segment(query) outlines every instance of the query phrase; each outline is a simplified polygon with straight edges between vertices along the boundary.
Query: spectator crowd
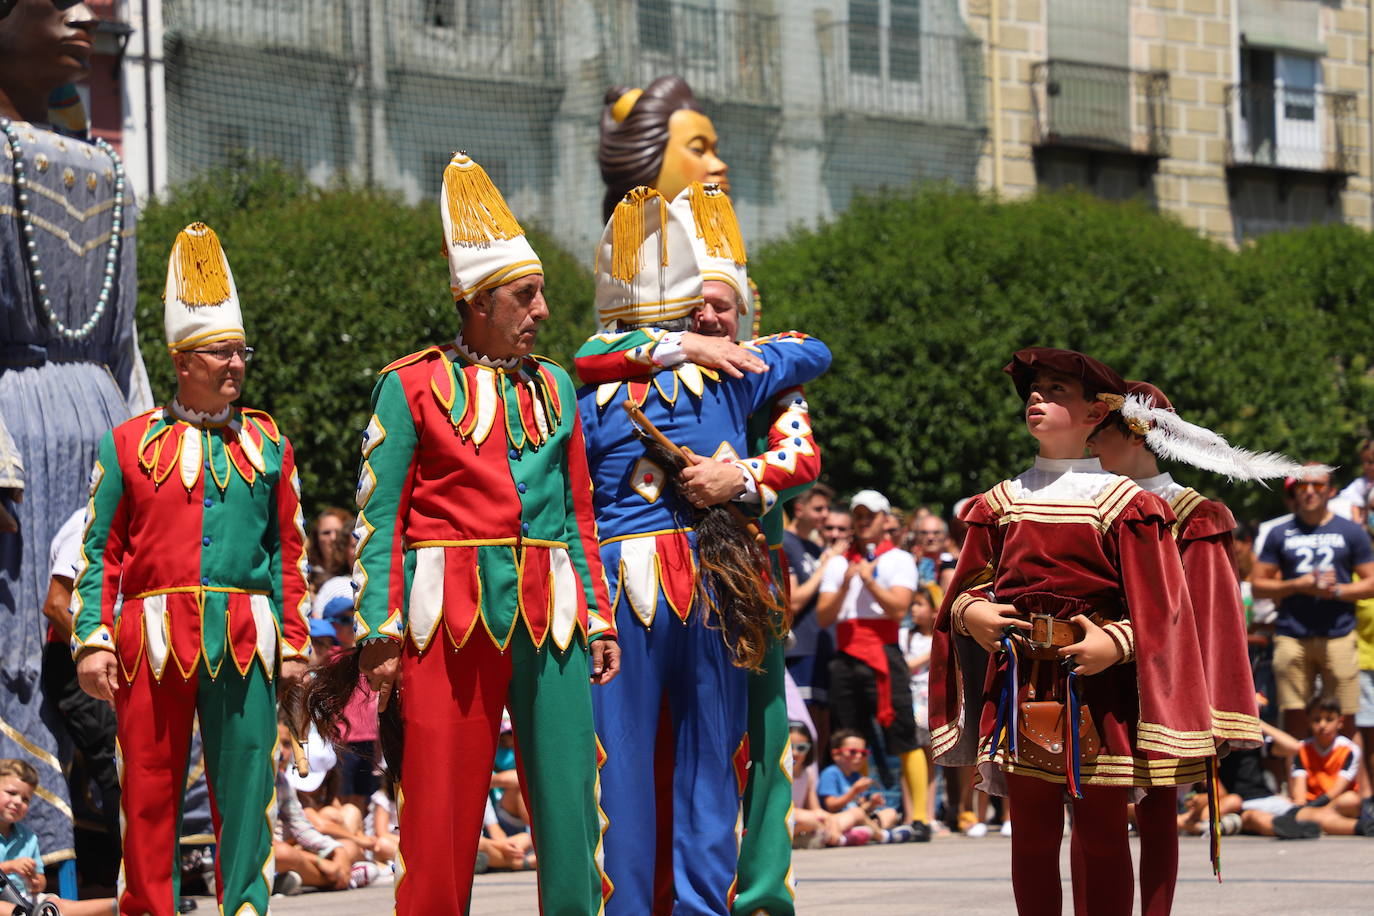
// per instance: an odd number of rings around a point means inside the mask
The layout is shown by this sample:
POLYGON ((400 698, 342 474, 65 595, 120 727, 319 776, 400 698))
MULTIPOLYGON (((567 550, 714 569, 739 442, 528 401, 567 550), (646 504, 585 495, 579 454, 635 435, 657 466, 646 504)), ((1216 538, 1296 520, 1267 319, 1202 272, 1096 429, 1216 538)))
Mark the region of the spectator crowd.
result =
MULTIPOLYGON (((876 490, 864 489, 844 500, 820 483, 790 503, 784 549, 793 621, 786 643, 793 778, 794 846, 805 849, 919 841, 945 835, 1010 835, 1013 827, 1004 804, 979 792, 972 768, 935 767, 930 759, 927 708, 932 626, 952 581, 963 532, 957 503, 948 517, 923 507, 901 512, 876 490)), ((1221 831, 1296 839, 1373 834, 1370 749, 1374 726, 1374 442, 1365 442, 1360 453, 1364 474, 1340 491, 1326 477, 1286 482, 1283 493, 1289 513, 1257 524, 1242 523, 1234 533, 1233 552, 1266 742, 1262 749, 1233 751, 1219 762, 1221 831)), ((298 738, 306 776, 293 758, 293 735, 284 715, 280 729, 275 893, 293 895, 305 889, 336 890, 394 881, 399 819, 396 791, 379 753, 377 698, 361 684, 346 709, 338 747, 312 732, 298 738)), ((68 652, 71 590, 80 551, 81 512, 62 528, 51 547, 52 583, 43 611, 50 636, 42 683, 73 737, 72 798, 90 799, 96 820, 84 824, 117 850, 118 777, 115 768, 113 719, 107 706, 81 693, 68 652)), ((318 514, 309 530, 312 658, 319 665, 353 646, 353 515, 332 507, 318 514)), ((537 868, 508 716, 502 724, 476 870, 537 868)), ((0 760, 0 868, 36 891, 43 871, 33 834, 20 823, 39 781, 35 770, 19 760, 0 760)), ((213 851, 190 825, 183 827, 183 889, 213 891, 213 851)), ((1179 834, 1202 835, 1211 814, 1204 786, 1179 791, 1179 834)), ((65 902, 63 913, 111 913, 109 899, 65 902)), ((82 862, 87 890, 102 883, 100 866, 82 862)), ((195 760, 188 789, 188 822, 195 822, 195 760)), ((108 871, 119 858, 93 855, 108 871)))

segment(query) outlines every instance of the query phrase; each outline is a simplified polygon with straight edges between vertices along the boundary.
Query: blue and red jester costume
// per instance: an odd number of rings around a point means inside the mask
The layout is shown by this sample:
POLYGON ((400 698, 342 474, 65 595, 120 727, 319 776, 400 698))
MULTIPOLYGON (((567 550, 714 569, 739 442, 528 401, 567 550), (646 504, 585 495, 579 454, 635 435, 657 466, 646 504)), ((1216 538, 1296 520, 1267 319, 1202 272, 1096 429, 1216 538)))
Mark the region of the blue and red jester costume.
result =
MULTIPOLYGON (((673 733, 671 855, 675 914, 728 914, 737 865, 742 800, 750 755, 747 736, 747 671, 735 665, 720 624, 698 604, 697 561, 692 509, 679 499, 663 467, 649 458, 622 404, 629 400, 674 443, 701 455, 748 454, 747 421, 751 414, 768 409, 781 392, 811 380, 829 367, 830 353, 821 341, 798 334, 758 342, 769 372, 730 380, 686 362, 647 380, 605 383, 580 389, 579 398, 601 548, 622 649, 622 675, 594 697, 598 734, 608 756, 602 773, 603 803, 608 819, 605 868, 613 887, 606 913, 638 916, 655 911, 655 867, 668 856, 656 809, 656 741, 664 699, 673 733)), ((638 187, 616 208, 598 249, 597 306, 604 326, 671 328, 702 304, 701 279, 689 238, 690 229, 654 190, 638 187)))

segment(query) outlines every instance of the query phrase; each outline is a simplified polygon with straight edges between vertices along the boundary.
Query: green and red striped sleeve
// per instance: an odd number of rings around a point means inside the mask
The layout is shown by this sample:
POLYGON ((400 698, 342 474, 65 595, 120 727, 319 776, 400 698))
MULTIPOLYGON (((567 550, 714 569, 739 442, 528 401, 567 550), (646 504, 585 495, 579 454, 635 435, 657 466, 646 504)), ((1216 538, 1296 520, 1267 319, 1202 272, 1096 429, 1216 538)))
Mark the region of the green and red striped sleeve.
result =
POLYGON ((87 649, 114 650, 113 628, 115 603, 118 595, 123 546, 127 541, 127 516, 121 510, 124 492, 124 484, 113 432, 109 430, 101 441, 96 462, 92 470, 80 569, 75 580, 72 602, 74 619, 71 645, 74 657, 87 649))
POLYGON ((357 589, 355 628, 359 642, 385 638, 401 640, 405 627, 406 572, 404 560, 403 521, 408 512, 412 471, 418 439, 415 423, 400 375, 395 371, 385 373, 373 391, 373 415, 363 435, 362 459, 356 496, 359 511, 356 531, 358 538, 354 576, 357 589))

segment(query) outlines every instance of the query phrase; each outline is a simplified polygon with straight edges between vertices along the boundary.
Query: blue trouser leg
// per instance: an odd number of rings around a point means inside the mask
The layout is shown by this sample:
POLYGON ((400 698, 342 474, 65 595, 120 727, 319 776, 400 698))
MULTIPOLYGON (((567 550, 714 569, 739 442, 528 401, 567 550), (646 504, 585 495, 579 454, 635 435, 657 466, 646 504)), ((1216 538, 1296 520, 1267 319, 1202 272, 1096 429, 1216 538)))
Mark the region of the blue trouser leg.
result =
POLYGON ((662 606, 650 630, 626 609, 616 615, 622 653, 621 672, 608 686, 592 688, 596 730, 608 758, 601 772, 602 808, 610 822, 604 838, 604 868, 614 888, 606 906, 607 916, 644 916, 652 911, 656 826, 654 782, 654 751, 663 687, 664 660, 682 626, 674 615, 662 606))
POLYGON ((676 763, 674 783, 674 871, 677 900, 674 916, 726 916, 730 911, 728 897, 736 872, 740 810, 748 753, 743 744, 747 728, 747 673, 731 663, 719 630, 709 628, 694 614, 685 626, 674 619, 674 626, 682 631, 680 651, 676 653, 670 690, 670 703, 676 734, 676 763))

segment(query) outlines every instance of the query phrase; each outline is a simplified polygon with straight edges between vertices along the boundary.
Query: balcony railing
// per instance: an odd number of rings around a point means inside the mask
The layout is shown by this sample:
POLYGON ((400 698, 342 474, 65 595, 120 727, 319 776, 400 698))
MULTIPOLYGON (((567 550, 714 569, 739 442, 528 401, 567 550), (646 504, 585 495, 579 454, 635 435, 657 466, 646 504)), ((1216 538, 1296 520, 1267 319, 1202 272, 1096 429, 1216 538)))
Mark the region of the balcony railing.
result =
POLYGON ((664 74, 678 74, 684 78, 699 98, 777 108, 781 106, 780 24, 776 16, 684 2, 629 3, 617 0, 611 2, 601 23, 603 47, 611 80, 622 85, 643 87, 664 74))
POLYGON ((1133 70, 1128 68, 1051 58, 1033 65, 1031 81, 1035 121, 1035 145, 1043 147, 1064 147, 1123 153, 1154 158, 1166 157, 1169 151, 1169 136, 1164 117, 1169 78, 1166 72, 1133 70))
POLYGON ((163 0, 164 27, 168 34, 193 35, 198 38, 217 40, 232 44, 337 56, 349 54, 352 30, 362 28, 340 12, 348 0, 276 0, 270 3, 259 0, 221 0, 209 4, 197 0, 163 0))
POLYGON ((552 0, 505 0, 495 3, 472 0, 387 0, 387 45, 389 64, 393 69, 449 77, 485 79, 507 83, 553 83, 558 79, 557 3, 552 0))
POLYGON ((1227 97, 1228 165, 1247 166, 1348 175, 1356 172, 1358 154, 1355 93, 1289 88, 1279 83, 1267 84, 1239 84, 1229 87, 1227 97))
POLYGON ((984 92, 981 42, 969 36, 926 33, 845 22, 835 22, 819 26, 825 109, 829 115, 856 114, 979 128, 984 127, 984 92))

